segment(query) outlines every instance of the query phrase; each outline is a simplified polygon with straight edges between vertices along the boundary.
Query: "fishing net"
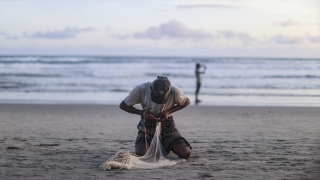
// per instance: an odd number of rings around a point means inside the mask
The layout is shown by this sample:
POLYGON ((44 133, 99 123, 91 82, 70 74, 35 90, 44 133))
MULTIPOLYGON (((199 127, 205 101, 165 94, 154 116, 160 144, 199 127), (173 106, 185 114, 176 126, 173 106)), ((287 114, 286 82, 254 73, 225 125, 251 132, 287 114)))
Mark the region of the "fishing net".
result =
POLYGON ((167 159, 166 156, 167 154, 161 144, 161 122, 158 122, 157 124, 155 133, 150 145, 145 155, 140 157, 133 155, 127 150, 122 150, 118 151, 115 155, 108 160, 101 164, 99 168, 102 170, 119 169, 133 169, 131 168, 140 169, 151 169, 168 166, 171 166, 183 161, 184 160, 176 161, 167 159))

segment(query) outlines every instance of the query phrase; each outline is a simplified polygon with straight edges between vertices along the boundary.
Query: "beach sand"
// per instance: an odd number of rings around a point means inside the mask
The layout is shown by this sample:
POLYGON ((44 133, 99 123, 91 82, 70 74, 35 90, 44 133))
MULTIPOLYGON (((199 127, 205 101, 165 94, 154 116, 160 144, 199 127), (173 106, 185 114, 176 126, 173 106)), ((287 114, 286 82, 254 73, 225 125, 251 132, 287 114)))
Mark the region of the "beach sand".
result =
MULTIPOLYGON (((189 141, 193 148, 192 157, 185 162, 170 167, 148 170, 139 170, 141 169, 103 171, 98 169, 99 165, 121 149, 127 149, 134 154, 134 144, 137 133, 138 116, 124 112, 114 105, 30 105, 2 104, 0 108, 0 179, 320 179, 320 107, 229 107, 207 106, 190 106, 174 114, 176 126, 185 138, 189 141)), ((176 158, 175 155, 170 154, 168 158, 176 158)))

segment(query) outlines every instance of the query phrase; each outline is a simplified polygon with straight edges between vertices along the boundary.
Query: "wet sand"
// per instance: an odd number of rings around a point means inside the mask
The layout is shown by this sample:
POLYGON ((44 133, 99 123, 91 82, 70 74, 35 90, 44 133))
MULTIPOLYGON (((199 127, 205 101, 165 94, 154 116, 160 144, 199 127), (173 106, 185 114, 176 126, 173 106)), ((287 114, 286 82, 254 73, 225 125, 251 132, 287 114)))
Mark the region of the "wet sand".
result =
MULTIPOLYGON (((193 147, 192 157, 185 162, 171 167, 149 170, 122 170, 102 171, 98 169, 99 165, 113 155, 120 149, 127 149, 134 153, 134 143, 137 133, 136 125, 138 124, 139 117, 120 110, 117 106, 109 105, 21 105, 9 104, 0 106, 0 179, 317 179, 319 179, 320 175, 320 108, 312 107, 229 107, 207 106, 190 106, 174 114, 174 118, 178 129, 193 147)), ((175 155, 170 154, 169 158, 176 158, 175 155)))

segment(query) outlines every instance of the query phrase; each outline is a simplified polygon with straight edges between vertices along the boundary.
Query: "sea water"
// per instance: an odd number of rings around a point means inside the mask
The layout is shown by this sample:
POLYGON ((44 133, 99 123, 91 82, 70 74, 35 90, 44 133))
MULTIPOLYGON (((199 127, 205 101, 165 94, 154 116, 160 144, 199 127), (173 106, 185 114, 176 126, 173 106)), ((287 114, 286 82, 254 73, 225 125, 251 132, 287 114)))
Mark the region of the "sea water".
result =
POLYGON ((0 103, 67 103, 76 104, 80 103, 87 104, 119 104, 136 85, 145 82, 151 82, 158 76, 165 76, 169 78, 172 84, 178 86, 189 98, 193 104, 196 85, 195 70, 195 64, 199 63, 208 67, 202 76, 203 80, 199 96, 202 101, 199 105, 248 106, 320 106, 320 59, 248 58, 228 58, 210 57, 206 58, 178 57, 102 57, 80 56, 0 56, 0 103))

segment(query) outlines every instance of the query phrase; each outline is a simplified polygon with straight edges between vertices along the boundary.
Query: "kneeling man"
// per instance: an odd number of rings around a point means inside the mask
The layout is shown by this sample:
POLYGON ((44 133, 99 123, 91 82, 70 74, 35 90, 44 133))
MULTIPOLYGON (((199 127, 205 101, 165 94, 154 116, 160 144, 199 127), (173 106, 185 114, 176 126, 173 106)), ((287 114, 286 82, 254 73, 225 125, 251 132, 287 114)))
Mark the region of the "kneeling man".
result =
POLYGON ((188 159, 190 156, 192 148, 189 143, 179 132, 175 125, 172 114, 175 112, 184 108, 190 104, 190 100, 183 93, 179 88, 172 86, 168 78, 158 76, 158 78, 151 83, 143 83, 135 87, 125 99, 121 102, 120 107, 124 111, 141 116, 141 119, 137 127, 139 131, 135 142, 136 152, 137 155, 142 156, 146 153, 149 146, 153 138, 155 131, 157 122, 161 121, 161 143, 164 149, 168 154, 171 151, 176 154, 181 158, 188 159), (141 104, 142 110, 137 109, 132 106, 136 104, 141 104))

